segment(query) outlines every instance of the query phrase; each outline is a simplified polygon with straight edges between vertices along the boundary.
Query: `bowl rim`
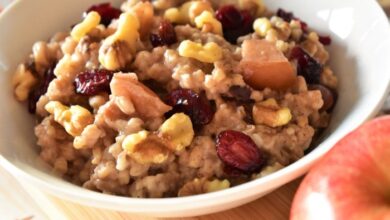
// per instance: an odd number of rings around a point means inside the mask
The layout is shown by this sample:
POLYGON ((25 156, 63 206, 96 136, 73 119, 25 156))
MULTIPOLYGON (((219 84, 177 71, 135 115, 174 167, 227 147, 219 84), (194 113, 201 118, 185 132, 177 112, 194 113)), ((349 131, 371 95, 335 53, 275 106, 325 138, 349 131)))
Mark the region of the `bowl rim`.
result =
MULTIPOLYGON (((235 201, 240 196, 240 192, 260 186, 267 190, 273 190, 275 185, 280 186, 289 182, 306 172, 309 167, 323 156, 327 152, 328 152, 341 137, 337 137, 330 135, 327 139, 318 144, 315 150, 306 155, 297 161, 265 177, 253 180, 225 190, 209 193, 184 197, 162 198, 136 198, 110 195, 92 191, 76 186, 87 191, 83 194, 69 190, 65 190, 38 177, 30 174, 19 168, 0 154, 0 164, 13 175, 28 180, 36 186, 41 186, 43 190, 67 199, 73 201, 83 204, 103 208, 107 208, 115 210, 124 210, 120 207, 125 205, 130 207, 136 205, 135 207, 145 206, 146 208, 140 212, 146 211, 150 213, 165 211, 160 208, 154 211, 147 207, 158 206, 167 206, 187 204, 187 207, 180 210, 186 210, 215 205, 212 201, 222 200, 226 200, 226 203, 230 201, 233 196, 235 201), (107 201, 112 204, 107 207, 106 205, 107 201), (328 142, 325 147, 323 142, 328 142), (283 179, 282 183, 279 182, 283 179), (121 204, 121 206, 116 205, 121 204)), ((363 117, 356 123, 352 126, 351 131, 367 120, 373 117, 380 109, 385 100, 386 96, 390 90, 390 82, 388 82, 381 96, 375 97, 375 106, 371 106, 367 115, 363 117)), ((13 13, 14 9, 24 0, 15 0, 0 13, 0 20, 9 14, 13 13)), ((378 2, 372 1, 373 6, 379 12, 381 12, 377 15, 387 19, 378 2)), ((62 179, 46 173, 41 172, 49 177, 58 179, 69 184, 72 184, 62 179)), ((389 23, 388 22, 386 31, 390 33, 389 23)), ((242 199, 249 196, 241 196, 242 199)), ((172 212, 171 209, 166 211, 172 212)))

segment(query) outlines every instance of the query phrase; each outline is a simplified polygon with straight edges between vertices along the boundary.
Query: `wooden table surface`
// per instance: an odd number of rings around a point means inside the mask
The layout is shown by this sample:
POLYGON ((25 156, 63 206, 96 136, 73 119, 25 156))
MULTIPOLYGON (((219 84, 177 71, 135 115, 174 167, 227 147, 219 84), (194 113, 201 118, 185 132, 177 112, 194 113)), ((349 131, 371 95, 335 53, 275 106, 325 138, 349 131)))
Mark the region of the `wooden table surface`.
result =
MULTIPOLYGON (((75 219, 88 220, 105 220, 107 219, 114 220, 157 219, 143 216, 137 216, 133 214, 112 211, 84 206, 60 199, 54 196, 47 194, 25 182, 19 182, 0 166, 0 219, 9 220, 44 220, 48 219, 59 220, 71 220, 75 219)), ((255 219, 278 220, 288 219, 291 203, 295 192, 299 185, 301 178, 300 178, 255 201, 239 207, 226 211, 209 215, 189 218, 178 218, 181 219, 196 220, 194 219, 205 220, 255 219)), ((0 0, 0 12, 2 7, 13 0, 0 0)), ((385 105, 385 111, 390 112, 390 97, 385 105)), ((390 0, 378 0, 384 5, 390 6, 390 0)))

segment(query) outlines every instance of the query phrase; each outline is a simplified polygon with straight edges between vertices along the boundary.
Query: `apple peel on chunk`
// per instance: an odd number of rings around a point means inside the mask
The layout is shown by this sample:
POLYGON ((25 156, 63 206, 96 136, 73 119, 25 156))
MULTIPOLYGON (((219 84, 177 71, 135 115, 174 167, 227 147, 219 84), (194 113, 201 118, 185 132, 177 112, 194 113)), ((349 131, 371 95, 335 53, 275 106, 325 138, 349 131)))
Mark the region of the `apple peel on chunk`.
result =
POLYGON ((250 39, 244 41, 242 45, 242 59, 239 66, 242 68, 245 82, 255 89, 263 89, 267 87, 272 89, 281 90, 291 87, 297 80, 296 68, 292 65, 282 52, 277 49, 274 43, 258 39, 250 39))
POLYGON ((167 112, 173 108, 161 101, 159 97, 151 90, 140 82, 138 81, 137 76, 133 73, 115 73, 110 84, 110 88, 113 96, 120 97, 131 100, 129 102, 133 103, 135 108, 140 116, 143 118, 155 118, 163 116, 167 112))
POLYGON ((331 220, 357 219, 362 220, 374 220, 390 219, 390 116, 386 116, 372 120, 365 124, 345 137, 334 146, 332 150, 325 155, 312 169, 302 182, 294 198, 292 206, 290 219, 295 220, 307 220, 311 219, 322 220, 322 219, 331 220))

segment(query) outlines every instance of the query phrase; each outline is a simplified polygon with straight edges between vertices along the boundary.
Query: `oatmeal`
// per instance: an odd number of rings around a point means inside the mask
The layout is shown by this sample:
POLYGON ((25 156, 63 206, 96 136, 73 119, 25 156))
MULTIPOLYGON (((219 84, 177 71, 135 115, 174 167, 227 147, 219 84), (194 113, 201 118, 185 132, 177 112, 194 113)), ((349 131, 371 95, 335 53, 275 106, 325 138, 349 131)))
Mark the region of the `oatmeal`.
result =
POLYGON ((272 173, 303 157, 313 140, 328 124, 336 99, 337 79, 328 64, 329 54, 325 47, 331 43, 330 37, 320 35, 310 29, 307 24, 289 12, 280 9, 275 13, 268 11, 261 0, 230 1, 196 0, 192 1, 174 0, 140 1, 128 0, 118 9, 107 3, 92 6, 84 14, 84 19, 69 30, 55 34, 48 42, 36 42, 28 59, 18 67, 12 82, 16 99, 28 103, 28 110, 37 118, 35 133, 40 150, 40 157, 65 179, 86 188, 103 193, 134 197, 167 197, 186 196, 222 190, 272 173))

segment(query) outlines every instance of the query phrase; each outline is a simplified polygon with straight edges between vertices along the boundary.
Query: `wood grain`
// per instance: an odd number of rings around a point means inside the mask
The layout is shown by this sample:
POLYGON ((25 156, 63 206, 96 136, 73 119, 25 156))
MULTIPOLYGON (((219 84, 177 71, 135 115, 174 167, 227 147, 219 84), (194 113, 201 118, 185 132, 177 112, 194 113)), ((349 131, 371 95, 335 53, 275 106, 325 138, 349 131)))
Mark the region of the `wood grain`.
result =
POLYGON ((40 207, 23 188, 16 179, 7 172, 4 168, 0 167, 0 219, 8 220, 9 219, 27 219, 30 217, 34 217, 34 219, 47 219, 47 216, 42 212, 40 207))

